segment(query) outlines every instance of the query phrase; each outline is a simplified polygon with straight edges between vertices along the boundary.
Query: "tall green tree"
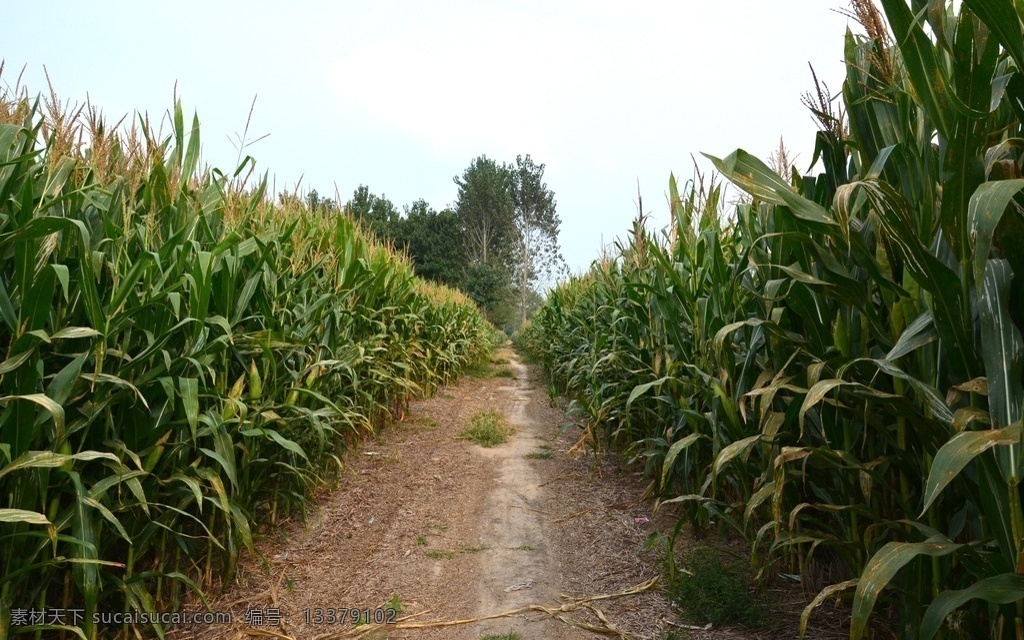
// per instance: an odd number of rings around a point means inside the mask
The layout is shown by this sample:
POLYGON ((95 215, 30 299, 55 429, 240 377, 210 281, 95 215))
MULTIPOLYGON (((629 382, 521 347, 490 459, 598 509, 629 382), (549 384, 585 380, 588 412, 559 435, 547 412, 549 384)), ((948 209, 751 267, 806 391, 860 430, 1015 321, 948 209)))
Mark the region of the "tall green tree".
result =
POLYGON ((353 193, 353 198, 345 205, 345 212, 369 229, 381 240, 391 239, 393 230, 399 219, 399 211, 395 205, 382 194, 378 196, 370 192, 367 186, 361 184, 353 193))
POLYGON ((510 241, 515 237, 514 204, 511 197, 511 176, 506 166, 482 155, 473 160, 462 176, 457 176, 454 180, 458 188, 456 211, 466 235, 466 256, 471 263, 479 265, 507 265, 510 241))
POLYGON ((464 248, 467 265, 467 278, 464 289, 491 317, 500 301, 507 296, 511 284, 512 250, 516 238, 515 211, 511 193, 511 176, 508 167, 482 155, 472 161, 463 174, 454 178, 458 191, 455 211, 464 234, 464 248))
POLYGON ((321 197, 316 189, 312 189, 306 197, 305 201, 306 205, 310 210, 315 212, 320 211, 328 213, 332 213, 338 211, 338 205, 334 199, 321 197))
POLYGON ((420 199, 405 207, 405 214, 394 227, 392 237, 395 244, 405 250, 413 262, 417 275, 452 287, 462 287, 465 279, 466 265, 463 230, 456 212, 449 209, 438 212, 432 209, 425 200, 420 199))
POLYGON ((520 325, 525 322, 537 296, 536 287, 543 282, 550 281, 553 276, 567 271, 558 243, 560 220, 557 214, 554 194, 543 180, 545 164, 536 164, 528 153, 525 157, 517 156, 515 165, 508 168, 516 234, 512 255, 514 272, 513 276, 518 308, 520 325))

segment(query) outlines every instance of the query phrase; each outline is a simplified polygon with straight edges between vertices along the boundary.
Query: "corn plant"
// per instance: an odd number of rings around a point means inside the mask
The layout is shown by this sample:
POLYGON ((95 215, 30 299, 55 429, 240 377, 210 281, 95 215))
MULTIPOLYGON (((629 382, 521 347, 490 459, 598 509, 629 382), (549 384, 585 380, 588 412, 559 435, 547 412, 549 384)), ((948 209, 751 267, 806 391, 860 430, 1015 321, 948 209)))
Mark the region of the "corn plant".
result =
POLYGON ((128 130, 108 127, 97 112, 66 113, 53 97, 46 108, 17 92, 0 96, 0 584, 0 638, 60 630, 66 636, 164 634, 165 629, 100 628, 92 622, 94 612, 168 612, 179 607, 187 590, 204 600, 209 589, 230 584, 241 555, 266 528, 304 507, 312 491, 335 477, 347 442, 401 415, 410 398, 431 392, 488 352, 493 330, 464 295, 419 281, 405 259, 372 242, 349 218, 326 218, 289 198, 271 199, 248 156, 232 174, 200 167, 199 119, 187 124, 179 102, 169 115, 171 134, 162 138, 145 117, 128 130), (26 610, 79 608, 83 616, 62 625, 25 623, 26 610))
POLYGON ((1024 516, 1019 488, 1024 359, 1021 252, 1024 247, 1022 155, 1024 29, 1020 7, 1006 0, 953 3, 882 0, 883 14, 869 2, 855 2, 853 12, 867 34, 846 36, 846 77, 839 107, 822 85, 807 101, 821 125, 815 155, 825 169, 819 176, 781 175, 743 150, 712 160, 720 173, 750 197, 726 212, 713 185, 705 190, 699 179, 681 196, 673 178, 669 190, 674 223, 667 237, 655 239, 638 227, 616 255, 553 292, 523 335, 557 381, 586 409, 595 438, 626 447, 651 473, 666 503, 677 503, 694 526, 723 523, 749 539, 757 569, 780 565, 806 576, 827 565, 832 579, 804 613, 804 626, 819 604, 836 595, 852 594, 851 638, 872 632, 871 619, 904 637, 1024 637, 1024 516))

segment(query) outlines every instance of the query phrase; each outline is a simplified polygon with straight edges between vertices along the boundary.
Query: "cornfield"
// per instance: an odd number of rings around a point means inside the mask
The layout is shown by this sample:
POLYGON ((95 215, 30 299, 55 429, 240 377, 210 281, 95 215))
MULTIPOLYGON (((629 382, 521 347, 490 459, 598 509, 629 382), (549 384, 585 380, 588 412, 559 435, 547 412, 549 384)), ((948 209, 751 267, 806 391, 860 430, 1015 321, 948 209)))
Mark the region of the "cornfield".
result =
POLYGON ((881 0, 882 11, 869 2, 854 2, 853 13, 867 33, 845 35, 846 79, 836 100, 823 85, 804 99, 820 123, 814 154, 824 168, 820 175, 779 174, 743 150, 712 160, 719 174, 744 191, 746 198, 727 207, 719 180, 697 177, 681 190, 673 177, 668 188, 673 224, 659 237, 637 222, 630 236, 584 274, 560 285, 516 341, 536 356, 586 419, 586 435, 597 446, 623 449, 646 468, 665 504, 673 503, 694 528, 727 527, 750 541, 752 566, 763 579, 781 570, 809 577, 822 567, 830 569, 801 620, 804 628, 821 604, 841 596, 851 604, 850 636, 1024 638, 1024 511, 1021 498, 1024 349, 1024 177, 1024 8, 1007 0, 965 0, 961 3, 881 0))
POLYGON ((179 102, 169 115, 171 133, 163 138, 143 116, 130 129, 111 127, 91 108, 68 113, 53 96, 42 105, 17 91, 0 95, 0 569, 0 639, 20 635, 77 637, 163 635, 163 624, 111 628, 94 625, 96 612, 152 614, 177 611, 190 591, 203 601, 210 587, 231 583, 241 552, 287 516, 302 512, 312 491, 336 477, 346 445, 401 413, 412 397, 431 393, 488 352, 495 332, 464 295, 418 280, 405 258, 372 242, 347 218, 308 210, 295 198, 271 198, 247 156, 232 174, 200 167, 199 121, 187 125, 179 102), (74 620, 27 620, 26 611, 77 610, 74 620))

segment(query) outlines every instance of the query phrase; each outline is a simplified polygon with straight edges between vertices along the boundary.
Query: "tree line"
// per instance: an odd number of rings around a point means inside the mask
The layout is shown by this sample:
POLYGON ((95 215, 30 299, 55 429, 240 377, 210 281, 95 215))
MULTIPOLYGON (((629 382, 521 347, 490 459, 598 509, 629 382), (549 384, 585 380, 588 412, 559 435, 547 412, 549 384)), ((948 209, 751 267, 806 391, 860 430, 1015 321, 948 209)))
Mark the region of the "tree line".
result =
POLYGON ((306 196, 306 204, 313 210, 342 213, 356 219, 379 239, 406 253, 419 276, 462 290, 473 299, 493 323, 509 332, 521 325, 543 301, 542 291, 553 279, 568 272, 558 244, 559 221, 553 192, 544 181, 545 164, 536 164, 530 155, 517 156, 514 163, 500 163, 482 154, 473 160, 461 175, 453 177, 458 189, 456 203, 438 211, 421 198, 399 209, 384 194, 376 195, 365 185, 359 185, 349 201, 340 206, 335 200, 321 198, 315 189, 306 196))

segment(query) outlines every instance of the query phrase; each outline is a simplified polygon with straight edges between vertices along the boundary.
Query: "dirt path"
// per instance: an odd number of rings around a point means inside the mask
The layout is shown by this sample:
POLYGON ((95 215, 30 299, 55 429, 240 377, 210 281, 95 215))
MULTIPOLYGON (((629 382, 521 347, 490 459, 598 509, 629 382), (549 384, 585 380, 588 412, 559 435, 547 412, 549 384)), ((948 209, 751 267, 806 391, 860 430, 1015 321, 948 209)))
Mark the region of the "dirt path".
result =
MULTIPOLYGON (((481 544, 491 550, 485 558, 477 588, 477 617, 524 607, 537 601, 553 603, 557 601, 557 574, 552 569, 554 561, 549 529, 542 521, 540 507, 545 503, 546 491, 540 487, 542 481, 535 462, 526 456, 534 453, 542 455, 550 447, 544 439, 541 425, 527 415, 527 406, 536 400, 530 389, 526 366, 513 362, 514 384, 497 388, 497 393, 510 395, 512 404, 507 418, 517 433, 505 446, 477 450, 495 475, 496 484, 486 496, 483 503, 481 544)), ((539 621, 524 616, 519 619, 491 620, 478 624, 476 633, 498 633, 508 630, 527 632, 530 637, 557 637, 562 630, 553 628, 561 622, 549 620, 539 621)))
POLYGON ((271 637, 322 640, 345 637, 477 640, 485 635, 517 633, 522 640, 608 637, 587 629, 619 629, 637 638, 655 638, 669 610, 660 594, 651 589, 629 596, 578 604, 579 599, 620 593, 657 576, 654 556, 637 554, 652 527, 669 522, 643 522, 651 507, 639 500, 643 488, 635 477, 621 475, 611 457, 567 456, 579 433, 531 379, 531 371, 506 350, 498 355, 511 359, 512 377, 471 378, 411 407, 405 421, 346 456, 346 472, 335 491, 321 497, 318 510, 306 523, 287 523, 280 535, 259 545, 264 557, 243 562, 237 583, 211 604, 214 611, 232 611, 235 621, 229 625, 175 629, 170 639, 271 637), (492 409, 503 413, 516 431, 507 443, 487 450, 457 437, 477 412, 492 409), (400 605, 401 624, 376 628, 352 626, 337 610, 357 608, 383 619, 387 604, 400 605), (487 620, 441 627, 407 628, 412 624, 431 624, 486 617, 535 605, 543 606, 487 620), (281 625, 256 625, 245 611, 280 612, 281 625))

